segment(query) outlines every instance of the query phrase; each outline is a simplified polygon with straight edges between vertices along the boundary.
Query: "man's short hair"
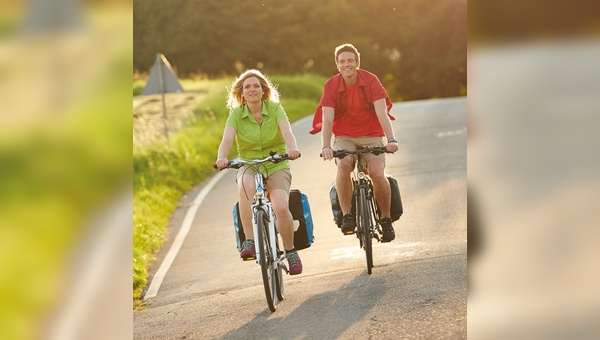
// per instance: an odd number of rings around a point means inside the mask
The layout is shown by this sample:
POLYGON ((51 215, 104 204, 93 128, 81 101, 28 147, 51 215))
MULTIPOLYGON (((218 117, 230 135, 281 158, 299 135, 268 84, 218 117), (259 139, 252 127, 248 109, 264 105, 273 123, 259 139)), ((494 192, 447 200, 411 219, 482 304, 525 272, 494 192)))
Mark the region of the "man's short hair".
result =
POLYGON ((334 53, 335 57, 335 62, 337 65, 339 54, 343 52, 352 52, 355 56, 357 60, 357 63, 360 63, 360 54, 358 51, 352 44, 347 43, 337 46, 334 53))

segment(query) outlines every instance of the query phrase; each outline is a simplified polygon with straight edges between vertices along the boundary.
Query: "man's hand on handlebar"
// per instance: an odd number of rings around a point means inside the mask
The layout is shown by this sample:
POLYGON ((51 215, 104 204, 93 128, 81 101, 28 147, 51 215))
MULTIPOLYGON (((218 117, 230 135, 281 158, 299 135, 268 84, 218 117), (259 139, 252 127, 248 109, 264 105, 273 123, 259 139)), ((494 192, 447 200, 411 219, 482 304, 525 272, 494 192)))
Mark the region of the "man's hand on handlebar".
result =
POLYGON ((387 152, 392 153, 396 153, 394 152, 398 151, 398 143, 396 142, 386 143, 385 147, 387 151, 387 152))
POLYGON ((323 147, 321 152, 321 156, 325 162, 325 160, 332 160, 334 157, 334 150, 330 147, 323 147))

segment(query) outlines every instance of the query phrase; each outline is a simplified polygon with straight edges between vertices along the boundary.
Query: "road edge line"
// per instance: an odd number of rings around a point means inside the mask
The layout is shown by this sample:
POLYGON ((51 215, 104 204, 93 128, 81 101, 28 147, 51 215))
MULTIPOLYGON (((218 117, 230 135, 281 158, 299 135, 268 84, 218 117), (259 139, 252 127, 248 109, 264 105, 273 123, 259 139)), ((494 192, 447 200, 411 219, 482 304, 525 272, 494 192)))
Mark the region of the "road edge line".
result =
POLYGON ((201 204, 208 194, 216 184, 226 173, 222 171, 215 175, 204 188, 200 191, 187 211, 181 226, 169 250, 156 273, 152 279, 148 289, 144 295, 143 300, 156 297, 163 281, 167 273, 175 259, 179 251, 182 246, 195 218, 195 216, 201 204))

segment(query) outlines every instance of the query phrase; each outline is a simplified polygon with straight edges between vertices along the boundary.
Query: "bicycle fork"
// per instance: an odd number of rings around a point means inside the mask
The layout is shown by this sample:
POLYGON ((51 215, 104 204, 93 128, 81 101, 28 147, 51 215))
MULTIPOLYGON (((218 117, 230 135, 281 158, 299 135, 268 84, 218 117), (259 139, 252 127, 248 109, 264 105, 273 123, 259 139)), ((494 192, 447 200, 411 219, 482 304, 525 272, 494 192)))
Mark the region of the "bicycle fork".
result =
MULTIPOLYGON (((363 236, 374 238, 380 243, 380 238, 378 232, 378 219, 376 216, 376 209, 374 193, 370 182, 362 182, 356 181, 354 185, 362 187, 365 193, 366 202, 370 207, 371 212, 370 216, 365 217, 369 219, 369 227, 368 234, 363 236)), ((361 248, 364 247, 360 234, 362 234, 363 230, 359 230, 359 233, 357 233, 357 238, 359 238, 361 248)), ((359 208, 359 199, 355 198, 356 200, 355 205, 356 203, 357 211, 359 208)), ((357 223, 362 223, 362 221, 357 220, 357 223)), ((367 180, 363 177, 361 177, 363 181, 367 180)), ((356 198, 358 195, 355 194, 356 198)), ((360 192, 360 189, 357 191, 360 192)))
MULTIPOLYGON (((266 254, 263 256, 271 257, 273 260, 273 266, 276 271, 280 265, 286 273, 290 273, 284 261, 287 257, 287 254, 283 251, 280 256, 277 252, 277 239, 275 222, 276 218, 270 204, 262 204, 262 202, 253 205, 253 210, 261 209, 265 212, 265 216, 267 216, 268 222, 267 226, 268 239, 267 241, 269 246, 270 254, 266 254)), ((256 214, 254 212, 253 217, 253 230, 255 237, 260 237, 261 233, 259 233, 257 220, 256 222, 255 218, 256 214)), ((259 251, 256 254, 256 263, 260 263, 260 256, 262 256, 259 251)))

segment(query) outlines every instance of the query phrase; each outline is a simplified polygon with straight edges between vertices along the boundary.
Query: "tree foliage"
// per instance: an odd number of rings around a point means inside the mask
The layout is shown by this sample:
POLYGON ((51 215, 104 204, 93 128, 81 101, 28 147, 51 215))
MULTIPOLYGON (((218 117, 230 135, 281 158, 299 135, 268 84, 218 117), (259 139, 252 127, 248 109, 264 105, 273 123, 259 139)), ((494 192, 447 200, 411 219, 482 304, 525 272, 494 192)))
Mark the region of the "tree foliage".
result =
POLYGON ((258 68, 269 74, 289 74, 314 73, 328 77, 337 73, 333 55, 334 47, 346 42, 354 44, 361 53, 361 67, 378 75, 394 100, 407 100, 464 95, 466 87, 466 0, 454 0, 275 0, 251 1, 247 0, 134 0, 134 70, 149 71, 158 52, 164 54, 181 77, 198 74, 214 77, 237 74, 248 68, 258 68))

